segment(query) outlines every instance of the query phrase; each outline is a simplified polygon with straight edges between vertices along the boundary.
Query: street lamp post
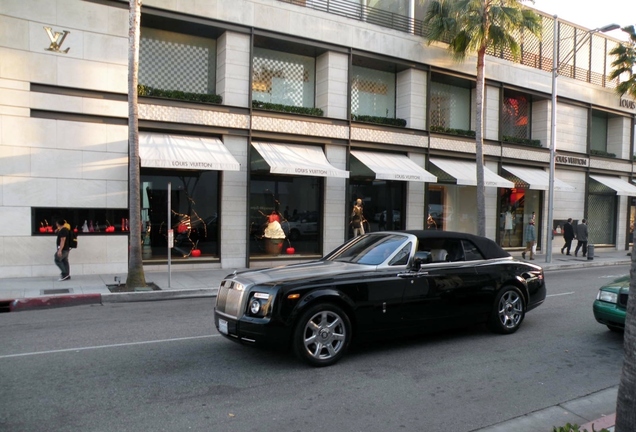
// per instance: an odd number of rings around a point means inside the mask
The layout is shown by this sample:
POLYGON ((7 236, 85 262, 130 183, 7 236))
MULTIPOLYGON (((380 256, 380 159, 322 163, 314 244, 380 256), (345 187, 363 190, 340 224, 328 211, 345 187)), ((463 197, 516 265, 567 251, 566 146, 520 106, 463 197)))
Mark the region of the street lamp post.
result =
MULTIPOLYGON (((546 263, 551 263, 552 257, 553 212, 556 145, 557 104, 557 83, 558 71, 560 64, 558 57, 558 23, 559 23, 557 15, 554 15, 553 57, 552 78, 551 111, 550 160, 549 182, 548 195, 548 208, 546 246, 546 263)), ((619 24, 612 24, 591 30, 585 34, 580 43, 576 43, 572 50, 564 60, 563 63, 567 63, 571 58, 575 56, 578 50, 590 39, 592 34, 598 32, 608 32, 620 28, 619 24)))

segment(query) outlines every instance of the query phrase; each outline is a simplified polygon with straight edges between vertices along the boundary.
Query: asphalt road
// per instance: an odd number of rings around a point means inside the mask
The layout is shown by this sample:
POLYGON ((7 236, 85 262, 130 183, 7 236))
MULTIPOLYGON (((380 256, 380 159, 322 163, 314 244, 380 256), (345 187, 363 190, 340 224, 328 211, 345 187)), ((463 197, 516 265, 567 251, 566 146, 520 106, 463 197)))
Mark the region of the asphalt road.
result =
POLYGON ((590 308, 599 286, 617 276, 629 272, 627 266, 549 272, 546 276, 549 296, 545 304, 528 314, 519 332, 508 336, 493 335, 482 326, 406 340, 387 341, 355 347, 341 363, 329 368, 315 369, 298 362, 291 354, 258 350, 229 342, 217 334, 212 319, 213 299, 180 300, 71 307, 0 315, 0 430, 13 431, 324 431, 387 431, 468 432, 617 385, 623 356, 622 337, 595 322, 590 308))

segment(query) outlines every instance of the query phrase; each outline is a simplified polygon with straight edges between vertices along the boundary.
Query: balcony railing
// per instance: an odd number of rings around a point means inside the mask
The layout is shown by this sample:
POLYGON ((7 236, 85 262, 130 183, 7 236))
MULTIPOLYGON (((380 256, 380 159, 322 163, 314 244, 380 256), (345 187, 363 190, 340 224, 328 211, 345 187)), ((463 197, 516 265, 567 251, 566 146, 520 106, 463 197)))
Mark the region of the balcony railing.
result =
MULTIPOLYGON (((346 0, 279 0, 279 1, 365 22, 403 32, 421 36, 425 35, 426 26, 423 21, 406 16, 346 0)), ((561 75, 603 87, 615 88, 618 80, 610 81, 606 74, 610 72, 612 59, 608 54, 616 43, 599 35, 592 35, 588 44, 578 51, 579 55, 569 64, 561 66, 559 71, 561 75), (587 58, 577 62, 577 58, 587 58), (601 69, 604 73, 597 72, 601 69)), ((491 50, 486 54, 546 71, 552 71, 553 33, 550 29, 554 24, 554 18, 538 12, 543 17, 544 27, 544 33, 542 41, 531 35, 519 36, 522 41, 521 59, 514 60, 510 52, 495 52, 491 50)), ((559 48, 564 52, 568 51, 567 42, 571 39, 573 43, 577 36, 587 33, 586 29, 578 28, 566 23, 559 22, 559 48)))

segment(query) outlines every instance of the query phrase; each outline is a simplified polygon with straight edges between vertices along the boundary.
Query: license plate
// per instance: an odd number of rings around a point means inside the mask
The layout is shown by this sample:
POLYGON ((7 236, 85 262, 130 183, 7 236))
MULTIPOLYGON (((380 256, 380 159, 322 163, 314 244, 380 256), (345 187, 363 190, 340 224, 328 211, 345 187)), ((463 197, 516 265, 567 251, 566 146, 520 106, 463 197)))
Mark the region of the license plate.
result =
POLYGON ((228 334, 228 323, 226 320, 220 319, 219 320, 219 331, 224 334, 228 334))

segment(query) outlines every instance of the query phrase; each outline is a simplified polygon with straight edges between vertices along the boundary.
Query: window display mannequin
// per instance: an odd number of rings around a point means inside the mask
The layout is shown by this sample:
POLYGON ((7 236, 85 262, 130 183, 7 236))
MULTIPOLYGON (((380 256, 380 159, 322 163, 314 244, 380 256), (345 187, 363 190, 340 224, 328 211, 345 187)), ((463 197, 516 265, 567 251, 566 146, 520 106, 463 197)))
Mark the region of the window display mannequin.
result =
POLYGON ((353 229, 353 233, 354 237, 360 235, 365 234, 364 225, 366 221, 364 217, 362 203, 362 199, 358 198, 352 210, 351 217, 351 224, 353 229))
POLYGON ((502 246, 504 246, 506 237, 508 238, 508 247, 512 246, 511 245, 511 239, 514 227, 514 216, 512 212, 512 207, 509 205, 504 215, 504 235, 502 241, 502 246))

